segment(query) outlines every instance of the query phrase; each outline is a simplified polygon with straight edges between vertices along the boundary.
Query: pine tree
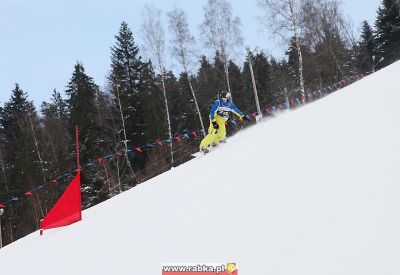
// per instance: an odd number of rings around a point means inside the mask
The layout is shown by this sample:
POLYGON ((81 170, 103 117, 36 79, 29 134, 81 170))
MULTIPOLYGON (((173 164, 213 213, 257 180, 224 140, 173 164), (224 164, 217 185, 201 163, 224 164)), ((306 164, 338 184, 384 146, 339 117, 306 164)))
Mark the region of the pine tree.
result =
POLYGON ((61 94, 54 89, 50 102, 43 102, 41 107, 43 128, 46 138, 46 143, 49 144, 50 150, 47 150, 47 156, 45 157, 49 163, 49 169, 53 174, 51 175, 56 176, 65 171, 70 167, 69 152, 73 148, 70 148, 72 144, 70 132, 68 132, 69 122, 68 106, 66 101, 62 98, 61 94))
POLYGON ((153 141, 160 138, 164 138, 167 131, 168 131, 167 126, 165 123, 165 106, 163 94, 160 90, 158 83, 157 85, 155 74, 151 62, 149 61, 144 68, 142 72, 144 82, 141 88, 141 96, 144 108, 145 133, 147 141, 153 141))
MULTIPOLYGON (((92 78, 87 75, 82 64, 77 63, 69 83, 65 92, 68 97, 69 123, 70 136, 75 137, 75 125, 79 126, 81 162, 83 164, 97 160, 98 156, 102 155, 102 130, 99 126, 98 118, 96 110, 96 99, 99 88, 94 82, 92 78)), ((84 207, 89 207, 105 199, 105 195, 99 194, 103 186, 100 174, 95 169, 87 173, 82 174, 83 201, 84 207)))
MULTIPOLYGON (((159 136, 159 130, 164 128, 157 125, 156 121, 149 121, 150 118, 155 119, 153 115, 154 113, 158 114, 159 109, 157 105, 159 99, 154 92, 159 91, 155 84, 156 82, 151 63, 144 63, 139 53, 139 49, 135 44, 132 31, 128 27, 127 23, 122 22, 117 36, 115 36, 117 42, 111 49, 111 72, 109 78, 109 82, 113 96, 115 119, 114 123, 117 128, 118 138, 121 142, 116 147, 120 149, 127 150, 128 146, 139 146, 154 138, 155 133, 159 136)), ((128 166, 131 180, 135 185, 138 181, 133 170, 132 160, 134 161, 135 165, 143 168, 146 160, 137 155, 134 159, 129 159, 127 155, 123 164, 128 166)))
POLYGON ((388 65, 394 62, 400 58, 400 4, 399 0, 383 0, 382 5, 378 10, 378 14, 377 18, 375 22, 376 34, 376 40, 379 54, 377 62, 377 67, 380 68, 388 65))
MULTIPOLYGON (((213 59, 213 65, 212 69, 214 77, 214 94, 216 95, 221 91, 225 90, 226 92, 228 89, 226 79, 225 65, 223 61, 222 62, 221 54, 217 51, 213 59)), ((228 62, 227 60, 226 65, 229 72, 229 60, 228 62)), ((229 78, 230 80, 230 75, 229 78)))
MULTIPOLYGON (((309 82, 311 84, 316 77, 316 71, 312 63, 313 55, 308 47, 303 42, 300 46, 302 54, 303 60, 303 78, 305 87, 309 86, 309 82)), ((286 52, 288 63, 290 67, 292 80, 296 86, 300 86, 298 74, 299 70, 299 65, 298 52, 294 36, 291 40, 290 46, 286 52)))
POLYGON ((285 89, 293 88, 288 86, 292 80, 290 76, 291 69, 286 60, 282 60, 278 62, 278 61, 273 58, 272 57, 270 61, 271 67, 271 87, 273 94, 274 104, 286 101, 286 96, 285 89))
POLYGON ((214 73, 213 66, 208 60, 205 56, 202 56, 200 63, 200 67, 197 74, 196 87, 199 103, 199 107, 205 123, 206 132, 208 128, 207 123, 209 120, 209 114, 211 106, 213 102, 217 97, 216 77, 214 73))
POLYGON ((8 205, 11 210, 6 212, 4 219, 9 219, 9 223, 5 223, 10 233, 7 237, 14 240, 24 236, 34 230, 38 229, 38 221, 42 216, 42 212, 38 200, 20 200, 20 195, 42 183, 39 161, 33 153, 37 149, 33 140, 31 128, 37 128, 37 115, 33 103, 29 101, 26 93, 16 84, 15 88, 12 92, 11 99, 5 105, 0 118, 0 122, 3 134, 3 141, 8 145, 2 148, 2 164, 6 163, 3 176, 6 181, 6 188, 7 196, 15 198, 12 205, 8 205))
POLYGON ((15 88, 12 92, 10 101, 6 103, 3 109, 2 116, 2 121, 1 119, 2 126, 5 130, 9 129, 16 130, 18 129, 17 118, 22 117, 26 114, 30 112, 34 112, 34 107, 32 102, 28 100, 27 95, 19 86, 19 84, 15 84, 15 88))
POLYGON ((111 60, 111 72, 109 79, 112 84, 119 86, 120 90, 130 95, 135 94, 138 90, 140 84, 140 73, 144 65, 139 54, 139 49, 135 44, 132 31, 129 28, 126 22, 122 22, 118 33, 115 37, 117 41, 115 45, 111 49, 112 53, 111 60))
MULTIPOLYGON (((188 80, 189 76, 183 72, 179 76, 178 84, 180 92, 182 95, 182 99, 181 99, 183 107, 183 112, 185 119, 183 130, 196 130, 201 129, 201 124, 199 124, 199 119, 195 101, 190 89, 188 80)), ((194 81, 194 77, 191 78, 191 83, 195 82, 194 81)), ((197 90, 196 93, 197 95, 197 90)))
MULTIPOLYGON (((271 71, 269 62, 267 56, 262 52, 255 53, 257 54, 250 53, 252 58, 253 70, 256 83, 260 106, 262 108, 268 105, 271 105, 273 101, 273 97, 271 87, 271 71)), ((250 105, 254 110, 255 106, 254 94, 248 61, 246 61, 243 66, 243 70, 242 75, 244 85, 245 93, 250 99, 250 105)))
POLYGON ((185 121, 185 117, 183 115, 183 108, 181 98, 182 94, 178 86, 178 82, 175 76, 172 71, 165 72, 164 78, 165 80, 165 86, 169 93, 168 92, 169 101, 168 101, 170 113, 171 121, 171 128, 173 133, 178 133, 182 131, 182 127, 185 121))
POLYGON ((68 118, 68 109, 67 102, 62 98, 61 94, 54 89, 52 94, 50 103, 44 102, 42 104, 42 114, 46 117, 50 117, 58 119, 64 122, 66 122, 68 118))
POLYGON ((196 120, 196 109, 192 95, 190 89, 187 76, 184 72, 181 73, 178 81, 173 75, 170 71, 166 76, 166 81, 167 89, 171 92, 169 92, 171 116, 171 122, 172 128, 174 133, 181 133, 186 130, 194 130, 199 127, 198 118, 196 120))
POLYGON ((233 101, 238 107, 240 109, 244 112, 250 112, 251 108, 251 95, 246 93, 245 92, 244 87, 241 70, 240 70, 239 66, 232 61, 230 61, 229 64, 230 80, 231 90, 233 94, 233 98, 232 96, 233 101))
POLYGON ((365 73, 374 69, 374 61, 377 52, 376 47, 375 39, 373 29, 365 19, 362 24, 362 31, 360 39, 357 46, 357 66, 360 71, 365 73))

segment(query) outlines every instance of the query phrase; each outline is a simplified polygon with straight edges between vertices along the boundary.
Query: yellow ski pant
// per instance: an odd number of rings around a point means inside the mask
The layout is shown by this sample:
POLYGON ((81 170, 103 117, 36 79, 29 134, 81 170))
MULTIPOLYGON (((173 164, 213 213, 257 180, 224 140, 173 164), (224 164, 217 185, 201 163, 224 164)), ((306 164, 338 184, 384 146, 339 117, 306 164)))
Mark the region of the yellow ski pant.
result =
POLYGON ((212 122, 210 120, 210 125, 208 131, 208 135, 201 141, 200 145, 200 149, 203 149, 207 147, 211 144, 216 144, 220 141, 224 139, 226 136, 226 130, 225 126, 226 120, 223 119, 219 117, 216 117, 215 120, 219 126, 219 128, 214 130, 212 122))

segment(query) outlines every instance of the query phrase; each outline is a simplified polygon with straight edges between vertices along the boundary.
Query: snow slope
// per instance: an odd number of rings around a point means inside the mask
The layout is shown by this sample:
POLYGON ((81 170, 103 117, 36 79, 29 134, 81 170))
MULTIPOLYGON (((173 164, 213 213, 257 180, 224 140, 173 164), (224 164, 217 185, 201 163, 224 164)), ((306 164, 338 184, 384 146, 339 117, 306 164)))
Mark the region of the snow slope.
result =
POLYGON ((147 275, 161 274, 161 263, 178 262, 182 263, 237 262, 240 274, 278 274, 337 275, 400 274, 400 107, 400 94, 397 85, 400 68, 400 61, 374 74, 317 102, 261 123, 230 138, 228 143, 204 157, 193 160, 84 212, 83 221, 66 228, 46 231, 42 237, 36 232, 0 250, 0 274, 82 275, 121 274, 147 275))

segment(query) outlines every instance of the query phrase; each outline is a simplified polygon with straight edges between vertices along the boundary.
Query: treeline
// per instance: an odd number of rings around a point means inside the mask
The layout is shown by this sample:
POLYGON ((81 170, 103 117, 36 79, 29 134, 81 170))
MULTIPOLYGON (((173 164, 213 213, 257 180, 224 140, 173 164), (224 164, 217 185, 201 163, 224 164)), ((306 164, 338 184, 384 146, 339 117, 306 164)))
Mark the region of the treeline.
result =
POLYGON ((362 73, 374 71, 392 63, 400 58, 399 37, 400 33, 399 28, 399 10, 400 2, 396 0, 383 0, 378 10, 377 18, 375 22, 375 29, 371 27, 367 21, 363 21, 361 37, 358 42, 354 37, 351 23, 343 14, 340 1, 314 0, 290 0, 286 1, 270 0, 258 0, 260 7, 266 12, 262 22, 277 36, 289 41, 289 47, 287 53, 288 70, 296 92, 302 94, 303 98, 307 89, 318 87, 323 83, 332 83, 352 73, 358 72, 362 73))
MULTIPOLYGON (((337 81, 350 74, 358 72, 365 73, 390 64, 400 58, 400 2, 393 0, 383 0, 373 29, 365 20, 359 42, 353 38, 350 25, 343 17, 338 1, 303 1, 304 6, 298 7, 298 34, 292 36, 288 45, 285 59, 279 60, 260 51, 249 51, 243 64, 234 63, 236 52, 244 47, 240 32, 240 20, 233 16, 230 4, 224 0, 209 0, 205 8, 204 22, 201 26, 203 44, 215 53, 212 58, 196 55, 195 39, 190 33, 185 12, 177 10, 168 13, 169 29, 173 38, 170 42, 174 51, 174 57, 181 66, 181 73, 177 75, 165 69, 164 50, 165 46, 164 35, 160 19, 161 13, 154 7, 148 8, 152 16, 145 17, 141 32, 148 42, 144 48, 139 48, 134 35, 127 23, 122 22, 110 52, 111 62, 106 88, 101 89, 85 71, 84 64, 77 62, 64 92, 54 90, 49 102, 43 102, 39 111, 23 89, 30 89, 16 84, 9 99, 0 109, 0 205, 6 211, 2 217, 3 244, 8 244, 38 229, 40 220, 44 217, 65 189, 71 177, 65 176, 62 180, 53 181, 59 176, 76 169, 75 124, 80 127, 81 163, 86 164, 82 179, 83 207, 88 208, 190 159, 190 155, 198 146, 198 140, 190 142, 164 142, 174 138, 176 134, 200 132, 204 125, 207 131, 209 109, 218 91, 230 89, 236 104, 247 114, 255 112, 256 108, 248 60, 252 63, 261 106, 266 107, 282 102, 301 93, 299 72, 301 52, 303 84, 305 90, 317 88, 337 81), (137 146, 154 142, 164 146, 140 147, 141 153, 131 153, 137 146), (39 188, 50 182, 49 188, 39 188), (114 157, 104 159, 108 154, 114 157), (144 57, 144 49, 149 59, 144 57)), ((262 8, 270 8, 273 1, 259 1, 262 8)), ((238 129, 230 124, 229 134, 234 133, 238 129)))

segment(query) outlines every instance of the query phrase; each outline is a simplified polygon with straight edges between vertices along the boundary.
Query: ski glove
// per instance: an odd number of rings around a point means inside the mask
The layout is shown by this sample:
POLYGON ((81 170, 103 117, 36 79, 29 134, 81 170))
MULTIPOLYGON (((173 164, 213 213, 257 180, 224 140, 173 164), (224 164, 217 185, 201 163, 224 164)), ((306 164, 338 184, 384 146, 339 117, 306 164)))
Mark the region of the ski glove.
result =
POLYGON ((213 126, 214 129, 219 129, 219 126, 217 122, 215 121, 212 122, 213 126))
POLYGON ((250 118, 246 115, 242 117, 242 120, 250 121, 250 118))
POLYGON ((241 121, 246 120, 246 121, 250 121, 250 118, 248 116, 244 116, 240 118, 241 121))

